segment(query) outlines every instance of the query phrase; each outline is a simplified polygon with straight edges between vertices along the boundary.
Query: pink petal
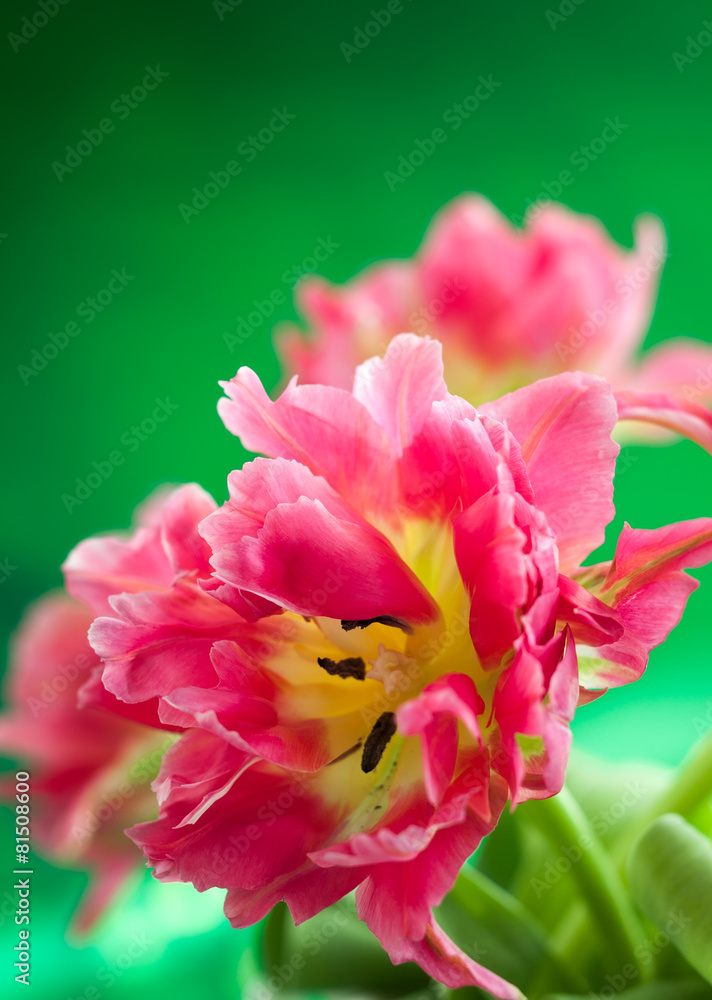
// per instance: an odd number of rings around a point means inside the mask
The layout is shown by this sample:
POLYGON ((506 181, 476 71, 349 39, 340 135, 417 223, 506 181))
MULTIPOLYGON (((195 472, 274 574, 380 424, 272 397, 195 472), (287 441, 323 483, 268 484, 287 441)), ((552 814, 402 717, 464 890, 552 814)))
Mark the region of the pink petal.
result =
POLYGON ((605 526, 615 514, 612 499, 615 461, 619 448, 610 437, 617 418, 616 406, 610 386, 596 377, 579 373, 568 373, 542 380, 483 406, 480 410, 504 422, 519 442, 534 492, 537 508, 543 512, 556 535, 562 571, 578 566, 586 556, 603 542, 605 526))
POLYGON ((439 342, 409 334, 401 334, 392 340, 384 357, 374 357, 360 365, 355 374, 353 393, 380 426, 384 428, 399 457, 403 451, 420 431, 430 413, 433 402, 447 398, 447 389, 443 380, 442 351, 439 342))
POLYGON ((524 996, 517 987, 467 956, 442 930, 434 920, 428 926, 424 935, 420 940, 403 939, 388 950, 392 962, 396 965, 411 961, 416 963, 434 979, 453 989, 464 986, 474 985, 503 1000, 525 1000, 524 996))
POLYGON ((642 421, 674 432, 688 438, 712 454, 712 412, 698 402, 691 396, 686 399, 679 395, 662 392, 643 392, 621 391, 616 394, 620 420, 642 421))
POLYGON ((74 548, 63 565, 67 589, 74 596, 85 603, 98 615, 111 613, 108 600, 111 595, 170 586, 177 573, 187 570, 202 570, 209 574, 209 550, 197 533, 197 523, 215 508, 215 502, 198 485, 190 484, 170 492, 162 491, 157 497, 151 498, 138 510, 138 528, 131 537, 104 536, 87 539, 74 548))
POLYGON ((519 633, 519 617, 529 595, 527 565, 524 550, 526 535, 514 522, 515 498, 510 494, 489 492, 454 520, 454 542, 457 561, 461 576, 471 596, 470 631, 475 650, 484 666, 496 666, 519 633))
POLYGON ((408 263, 385 262, 368 269, 346 286, 334 286, 317 276, 305 278, 296 287, 297 308, 303 313, 314 333, 307 341, 297 329, 289 327, 278 332, 276 339, 278 354, 287 361, 289 370, 298 373, 302 381, 337 386, 350 391, 356 366, 365 358, 382 352, 391 336, 413 328, 414 311, 419 304, 418 290, 412 267, 408 263))
POLYGON ((180 580, 168 591, 146 591, 136 594, 121 594, 111 599, 113 611, 121 618, 97 618, 90 630, 90 640, 97 653, 106 663, 103 679, 105 687, 123 701, 139 702, 169 693, 176 688, 190 686, 212 687, 217 681, 210 659, 210 651, 214 640, 241 635, 245 627, 241 619, 230 609, 187 580, 180 580))
POLYGON ((683 568, 697 568, 712 561, 712 519, 701 518, 651 530, 630 528, 626 523, 619 539, 613 563, 598 595, 617 611, 623 623, 644 645, 647 651, 660 644, 679 621, 690 593, 698 587, 698 582, 683 572, 683 568))
POLYGON ((625 386, 638 392, 665 391, 680 395, 687 401, 709 403, 712 398, 712 346, 689 338, 678 337, 661 343, 645 352, 637 368, 629 373, 620 387, 625 386))
POLYGON ((462 722, 475 741, 479 742, 481 738, 477 716, 484 711, 484 705, 471 678, 464 674, 451 674, 427 685, 417 697, 401 705, 397 712, 398 732, 406 736, 420 735, 422 744, 423 766, 426 789, 430 802, 436 806, 442 801, 454 775, 459 745, 458 721, 462 722))
POLYGON ((379 481, 381 493, 377 506, 387 505, 392 497, 388 491, 394 455, 386 436, 368 411, 351 393, 328 386, 299 386, 294 379, 275 402, 270 399, 256 374, 248 368, 241 368, 231 382, 220 382, 229 398, 220 400, 218 409, 227 429, 240 438, 246 449, 275 458, 294 459, 325 480, 340 494, 360 509, 374 504, 372 482, 379 481))
POLYGON ((266 514, 263 526, 256 537, 246 537, 217 550, 212 560, 217 575, 228 582, 255 593, 292 611, 307 616, 319 615, 339 619, 367 619, 389 614, 414 624, 431 620, 438 614, 430 597, 384 536, 364 521, 341 518, 331 513, 321 501, 301 497, 296 503, 278 505, 266 514))

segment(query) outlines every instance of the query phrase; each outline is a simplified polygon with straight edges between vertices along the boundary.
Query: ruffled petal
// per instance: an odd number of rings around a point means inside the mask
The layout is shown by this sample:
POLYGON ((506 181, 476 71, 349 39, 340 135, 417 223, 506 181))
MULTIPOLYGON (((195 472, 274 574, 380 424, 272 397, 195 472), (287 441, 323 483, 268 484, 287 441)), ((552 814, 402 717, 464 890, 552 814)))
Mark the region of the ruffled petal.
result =
POLYGON ((442 348, 438 342, 411 334, 402 334, 392 339, 384 358, 374 357, 360 365, 355 374, 353 393, 355 399, 359 400, 377 423, 384 429, 398 456, 402 454, 422 427, 430 413, 434 402, 445 399, 448 393, 443 377, 442 348))
POLYGON ((690 439, 712 454, 712 412, 704 406, 691 394, 686 399, 681 395, 662 392, 639 392, 626 390, 617 392, 616 397, 620 419, 641 422, 670 431, 690 439))
POLYGON ((274 458, 293 459, 325 480, 341 495, 360 509, 388 506, 393 497, 391 482, 394 454, 388 439, 366 407, 349 392, 327 386, 297 385, 293 379, 275 402, 270 399, 256 374, 248 368, 241 368, 231 381, 220 383, 229 397, 219 401, 218 410, 228 430, 240 438, 246 449, 274 458), (378 482, 380 489, 374 495, 373 482, 378 482))
POLYGON ((617 419, 616 405, 610 386, 601 379, 580 373, 566 373, 520 389, 482 407, 481 411, 490 414, 505 424, 519 442, 534 492, 537 508, 543 512, 556 535, 561 567, 564 572, 576 567, 604 541, 605 527, 613 517, 613 479, 619 447, 610 437, 617 419))
POLYGON ((484 711, 484 703, 479 695, 472 679, 464 674, 451 674, 425 687, 418 697, 401 705, 397 711, 398 731, 404 736, 421 736, 425 786, 429 801, 435 806, 439 805, 451 784, 455 771, 459 747, 458 722, 462 722, 474 741, 480 742, 481 736, 477 716, 484 711))
POLYGON ((343 619, 368 619, 392 615, 411 623, 425 622, 437 617, 437 610, 424 588, 381 533, 354 515, 347 520, 330 512, 321 500, 303 496, 294 503, 283 503, 269 511, 256 537, 246 537, 217 549, 212 561, 217 575, 228 582, 257 594, 298 614, 343 619))

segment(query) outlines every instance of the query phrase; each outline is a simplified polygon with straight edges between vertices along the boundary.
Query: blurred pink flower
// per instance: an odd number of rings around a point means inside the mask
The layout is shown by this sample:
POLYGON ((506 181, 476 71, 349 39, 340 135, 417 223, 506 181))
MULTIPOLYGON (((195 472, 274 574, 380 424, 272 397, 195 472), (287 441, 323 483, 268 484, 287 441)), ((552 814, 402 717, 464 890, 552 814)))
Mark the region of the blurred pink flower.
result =
MULTIPOLYGON (((67 589, 72 596, 59 592, 43 597, 28 611, 15 636, 8 675, 7 708, 0 718, 0 747, 8 754, 21 759, 30 767, 32 834, 38 845, 52 859, 91 870, 91 884, 76 919, 77 931, 89 930, 128 875, 138 870, 139 855, 123 829, 155 814, 156 802, 150 786, 165 752, 176 739, 170 724, 165 726, 158 718, 158 701, 149 691, 138 705, 120 701, 102 684, 102 666, 86 635, 95 616, 113 613, 114 601, 123 609, 132 594, 141 590, 143 599, 189 609, 193 619, 198 620, 205 603, 231 620, 235 613, 194 587, 191 591, 191 571, 196 563, 209 574, 209 548, 196 532, 197 523, 216 506, 198 486, 186 486, 153 498, 139 510, 137 529, 127 537, 107 536, 85 540, 69 555, 64 568, 67 589)), ((200 664, 200 644, 178 628, 175 642, 163 640, 172 659, 182 654, 200 664)), ((212 636, 216 630, 215 615, 209 621, 212 636)), ((6 783, 4 793, 12 795, 12 786, 6 783)))
POLYGON ((410 260, 385 261, 371 267, 342 287, 316 277, 307 278, 297 287, 297 300, 311 333, 306 339, 296 327, 284 328, 276 337, 277 350, 289 374, 297 373, 302 381, 351 388, 356 365, 382 351, 392 336, 406 331, 435 337, 443 343, 446 377, 449 387, 475 405, 533 381, 565 371, 581 370, 604 376, 617 390, 626 391, 639 419, 661 424, 651 413, 665 403, 668 429, 685 433, 712 450, 712 422, 705 407, 712 399, 712 347, 696 340, 678 339, 666 342, 637 359, 653 312, 660 272, 667 256, 662 225, 651 215, 637 220, 635 249, 628 252, 615 243, 596 219, 579 215, 554 202, 536 209, 519 231, 482 196, 466 195, 449 204, 435 217, 416 256, 410 260))
POLYGON ((202 521, 199 530, 213 551, 209 566, 194 527, 202 502, 181 519, 190 541, 173 566, 182 572, 169 585, 110 599, 111 610, 92 625, 91 642, 105 662, 104 683, 137 709, 146 697, 157 698, 161 720, 190 728, 167 754, 156 784, 160 818, 129 830, 161 879, 227 888, 226 912, 235 926, 252 924, 285 898, 296 921, 305 920, 358 886, 357 908, 396 963, 414 961, 449 986, 476 984, 503 998, 519 997, 518 990, 468 957, 440 930, 432 915, 466 860, 496 823, 505 804, 552 796, 562 787, 570 743, 569 725, 577 705, 640 676, 650 652, 678 621, 694 582, 681 571, 712 559, 712 520, 703 519, 654 531, 623 530, 613 562, 581 569, 581 561, 600 545, 612 513, 613 474, 618 447, 610 438, 619 414, 610 384, 591 375, 565 372, 477 409, 446 391, 438 342, 404 334, 357 371, 353 390, 291 383, 274 403, 252 371, 243 368, 226 387, 220 415, 248 449, 266 454, 229 476, 230 500, 202 521))
MULTIPOLYGON (((121 717, 122 707, 115 703, 116 716, 94 707, 80 708, 81 691, 95 681, 99 660, 87 641, 87 631, 94 613, 60 592, 44 596, 28 610, 14 639, 6 688, 7 707, 0 719, 0 747, 5 755, 20 759, 30 770, 32 840, 51 860, 90 870, 90 884, 75 917, 75 929, 82 934, 91 928, 128 876, 138 871, 136 851, 124 833, 125 826, 148 818, 155 812, 155 800, 149 785, 171 740, 156 730, 121 717)), ((3 795, 14 806, 14 782, 4 780, 3 795)), ((107 708, 113 699, 103 691, 107 708)))

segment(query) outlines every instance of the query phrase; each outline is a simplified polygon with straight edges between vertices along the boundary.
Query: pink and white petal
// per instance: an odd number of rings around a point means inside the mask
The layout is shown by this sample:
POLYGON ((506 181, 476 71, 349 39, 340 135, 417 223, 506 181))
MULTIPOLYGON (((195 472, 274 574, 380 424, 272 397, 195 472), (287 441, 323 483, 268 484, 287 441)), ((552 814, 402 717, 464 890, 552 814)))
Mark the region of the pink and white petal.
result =
POLYGON ((680 394, 646 391, 639 392, 626 390, 615 393, 620 420, 642 422, 678 434, 691 440, 712 454, 712 412, 691 396, 684 398, 680 394))
POLYGON ((448 395, 443 376, 442 351, 440 342, 404 333, 393 338, 384 357, 373 357, 359 366, 354 379, 353 395, 385 431, 399 458, 423 427, 434 402, 445 399, 448 395))
POLYGON ((413 265, 409 262, 388 261, 367 269, 345 286, 335 286, 319 277, 308 277, 298 283, 295 295, 298 309, 305 317, 313 333, 307 340, 295 327, 287 326, 277 332, 276 346, 289 372, 299 374, 301 381, 336 386, 351 391, 355 368, 364 358, 383 352, 391 336, 412 328, 413 315, 421 301, 413 265))
POLYGON ((399 466, 403 505, 425 516, 443 517, 471 504, 494 487, 498 481, 498 468, 503 458, 499 453, 501 448, 506 454, 505 462, 511 458, 518 483, 525 492, 531 493, 521 455, 518 460, 508 449, 510 442, 518 454, 518 445, 504 427, 489 418, 480 419, 476 410, 459 397, 449 396, 444 400, 435 402, 420 431, 404 451, 399 466))
POLYGON ((186 628, 164 624, 156 625, 138 625, 110 618, 99 618, 92 624, 90 638, 94 647, 105 662, 103 685, 120 700, 133 703, 147 701, 166 694, 179 687, 194 685, 209 688, 218 682, 209 657, 213 639, 210 635, 191 634, 186 628))
POLYGON ((425 303, 438 302, 440 310, 436 327, 443 332, 445 341, 458 334, 469 347, 491 364, 501 362, 503 352, 512 351, 511 337, 502 341, 488 335, 499 317, 503 315, 525 281, 531 267, 529 253, 524 236, 485 198, 479 195, 466 195, 449 204, 433 220, 420 253, 419 273, 425 303))
POLYGON ((505 424, 519 442, 534 493, 537 508, 543 512, 556 535, 562 572, 567 572, 578 566, 586 556, 603 542, 605 527, 613 517, 613 479, 619 446, 610 438, 617 419, 616 405, 610 385, 594 376, 576 372, 544 379, 483 406, 480 410, 505 424))
POLYGON ((174 728, 170 726, 164 726, 158 714, 158 698, 135 704, 131 704, 119 699, 105 688, 102 677, 104 668, 103 664, 99 664, 92 672, 91 677, 82 685, 77 694, 77 707, 81 709, 88 708, 97 708, 104 709, 114 715, 155 728, 174 728))
POLYGON ((538 768, 536 764, 540 762, 535 758, 527 762, 526 774, 523 781, 523 794, 519 798, 534 799, 547 798, 557 794, 563 786, 572 742, 572 735, 569 725, 573 718, 579 701, 579 674, 576 648, 569 628, 565 632, 565 647, 561 659, 550 680, 543 719, 543 730, 542 734, 545 752, 538 768))
POLYGON ((314 772, 349 750, 355 741, 352 726, 347 725, 343 716, 298 718, 292 709, 296 699, 292 696, 293 688, 281 678, 279 688, 273 675, 248 656, 237 643, 223 640, 213 644, 211 659, 220 682, 218 686, 209 690, 195 687, 178 688, 164 698, 168 704, 191 717, 191 725, 197 725, 243 751, 292 770, 314 772))
POLYGON ((712 518, 700 518, 655 529, 632 529, 626 523, 619 539, 613 563, 599 593, 601 599, 612 604, 624 624, 644 645, 647 651, 660 644, 679 621, 688 597, 700 584, 682 570, 704 566, 712 560, 712 518))
POLYGON ((316 798, 294 772, 282 771, 261 761, 241 772, 237 780, 204 811, 195 808, 202 802, 205 791, 202 787, 193 798, 176 799, 162 808, 158 820, 133 826, 126 833, 144 852, 160 881, 191 881, 199 892, 214 886, 259 890, 278 878, 294 871, 306 862, 306 854, 320 845, 334 826, 334 811, 316 798), (195 816, 193 823, 181 824, 190 812, 195 816), (276 805, 281 795, 283 805, 289 799, 289 807, 276 805))
POLYGON ((224 604, 247 622, 253 623, 264 617, 280 613, 282 609, 277 605, 255 595, 226 583, 213 576, 199 580, 198 584, 204 592, 224 604))
POLYGON ((438 614, 430 596, 383 535, 364 521, 343 520, 331 513, 321 501, 302 497, 295 503, 278 505, 267 514, 258 536, 245 538, 237 544, 226 544, 213 555, 214 569, 220 578, 276 603, 296 613, 311 617, 315 615, 339 619, 369 619, 385 615, 394 616, 412 624, 434 620, 438 614))
MULTIPOLYGON (((618 641, 623 636, 624 626, 617 612, 588 589, 572 579, 562 575, 559 579, 559 599, 557 614, 560 621, 568 623, 571 627, 576 641, 591 646, 607 645, 618 641)), ((605 568, 611 564, 604 564, 605 568)))
POLYGON ((257 458, 228 475, 229 500, 201 523, 200 532, 209 542, 214 552, 218 552, 223 546, 238 543, 244 536, 256 537, 264 525, 267 515, 280 504, 293 504, 303 497, 319 501, 329 511, 341 519, 360 524, 366 523, 362 517, 336 493, 323 477, 315 474, 304 465, 294 460, 257 458))
POLYGON ((200 576, 209 576, 211 571, 209 561, 210 549, 198 532, 198 525, 203 519, 216 510, 217 505, 209 494, 196 484, 188 484, 174 491, 164 506, 162 514, 162 539, 164 547, 173 567, 175 574, 196 572, 200 576))
POLYGON ((712 400, 712 346, 694 339, 681 337, 662 342, 644 353, 638 366, 631 370, 619 387, 625 387, 637 392, 656 391, 672 392, 689 399, 705 402, 712 400))
POLYGON ((294 378, 275 402, 270 399, 256 374, 248 368, 241 368, 231 381, 220 383, 229 397, 219 400, 218 410, 228 430, 240 438, 247 449, 275 458, 295 460, 326 480, 336 491, 360 509, 373 504, 373 481, 378 480, 381 487, 381 507, 393 498, 387 493, 395 456, 386 435, 366 408, 350 393, 332 386, 312 385, 299 386, 294 378))
POLYGON ((174 577, 174 570, 162 544, 159 527, 140 527, 130 539, 108 536, 91 538, 83 541, 72 550, 62 567, 68 592, 89 607, 95 615, 111 614, 108 598, 116 593, 162 588, 170 585, 174 577))

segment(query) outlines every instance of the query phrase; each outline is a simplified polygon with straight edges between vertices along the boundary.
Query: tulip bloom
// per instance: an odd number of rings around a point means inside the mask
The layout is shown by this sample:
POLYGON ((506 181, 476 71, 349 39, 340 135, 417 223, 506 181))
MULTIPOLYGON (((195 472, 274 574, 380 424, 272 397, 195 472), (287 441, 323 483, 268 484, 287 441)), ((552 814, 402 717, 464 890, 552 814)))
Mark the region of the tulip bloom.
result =
POLYGON ((181 548, 181 573, 166 587, 111 598, 112 615, 101 616, 91 628, 91 642, 105 663, 103 681, 108 690, 132 706, 157 697, 160 720, 188 728, 167 754, 156 783, 160 816, 129 831, 160 879, 227 888, 225 911, 235 927, 251 925, 283 898, 300 922, 357 888, 357 909, 396 963, 415 961, 447 986, 478 985, 505 999, 519 997, 519 990, 465 955, 439 928, 433 914, 467 859, 496 824, 505 805, 553 795, 562 787, 570 742, 569 725, 577 705, 641 675, 649 652, 674 626, 695 583, 681 570, 712 559, 712 520, 703 519, 652 531, 623 530, 614 561, 582 569, 581 562, 600 545, 613 512, 612 487, 617 448, 610 435, 619 415, 610 384, 591 375, 566 372, 476 409, 445 388, 439 343, 405 334, 357 370, 353 391, 293 383, 273 402, 252 370, 241 368, 220 404, 222 419, 248 449, 264 454, 229 476, 229 501, 192 528, 203 504, 194 504, 182 523, 191 543, 181 548))
POLYGON ((659 276, 667 255, 663 228, 653 216, 637 220, 635 249, 628 252, 615 243, 596 219, 578 215, 558 204, 548 204, 531 212, 523 230, 516 229, 483 196, 467 195, 446 206, 434 220, 414 259, 378 263, 341 288, 318 278, 306 278, 297 288, 298 305, 312 333, 306 341, 298 329, 286 328, 275 340, 286 370, 303 381, 351 388, 355 366, 374 354, 381 353, 392 336, 407 331, 432 336, 442 341, 448 387, 475 405, 530 382, 565 371, 582 370, 603 376, 619 391, 627 394, 621 405, 635 407, 637 419, 661 425, 660 410, 666 410, 665 426, 712 449, 712 424, 707 407, 712 399, 712 348, 696 340, 675 339, 652 349, 639 362, 636 356, 646 334, 654 306, 659 276))
MULTIPOLYGON (((26 762, 30 772, 32 839, 48 857, 59 862, 90 870, 90 885, 75 918, 75 928, 80 934, 89 930, 127 878, 137 871, 135 849, 124 835, 125 826, 150 817, 156 809, 150 783, 171 740, 149 727, 122 717, 124 710, 99 684, 100 699, 115 715, 95 707, 80 707, 90 689, 99 683, 100 662, 86 638, 94 613, 61 592, 41 598, 27 612, 13 641, 6 693, 7 708, 0 719, 0 743, 3 753, 26 762)), ((5 796, 14 798, 13 786, 6 778, 3 789, 5 796)))
MULTIPOLYGON (((193 542, 188 527, 216 508, 214 502, 196 486, 188 486, 154 499, 140 509, 138 527, 129 538, 109 536, 83 541, 70 555, 63 568, 68 592, 46 595, 29 610, 14 639, 8 674, 7 709, 0 718, 0 745, 5 753, 29 762, 31 777, 33 838, 50 858, 90 870, 90 888, 76 918, 76 929, 83 933, 96 921, 127 877, 137 870, 138 854, 123 829, 153 815, 157 806, 150 786, 165 752, 176 739, 172 728, 159 721, 155 697, 133 706, 119 700, 101 684, 102 665, 86 636, 94 617, 113 613, 110 595, 140 591, 158 595, 174 585, 186 588, 181 562, 193 560, 184 554, 193 542)), ((196 533, 198 547, 208 549, 196 533)))

